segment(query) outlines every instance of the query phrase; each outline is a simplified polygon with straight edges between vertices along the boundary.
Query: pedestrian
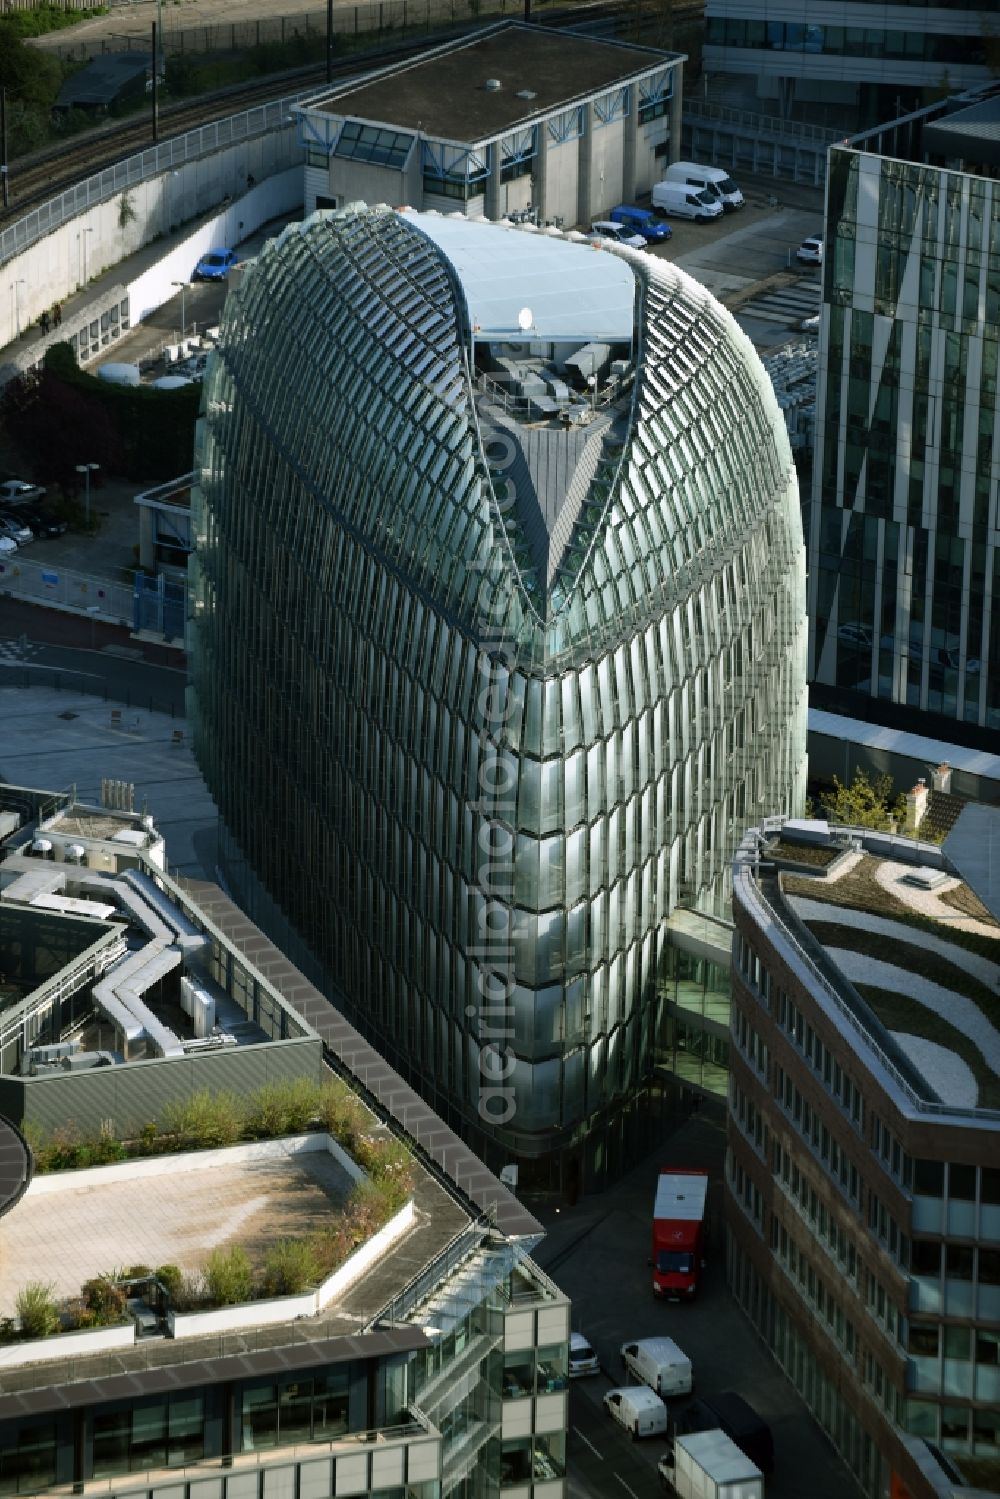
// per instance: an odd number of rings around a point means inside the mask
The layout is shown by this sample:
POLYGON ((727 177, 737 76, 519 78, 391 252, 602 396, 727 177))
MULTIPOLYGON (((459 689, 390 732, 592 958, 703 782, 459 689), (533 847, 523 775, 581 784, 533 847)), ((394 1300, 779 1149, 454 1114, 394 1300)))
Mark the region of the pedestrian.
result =
POLYGON ((255 185, 255 177, 249 173, 247 175, 246 182, 247 190, 249 191, 253 189, 255 185))
POLYGON ((44 310, 40 318, 40 326, 42 334, 46 336, 49 332, 50 326, 50 319, 48 310, 44 310))
POLYGON ((61 326, 62 318, 62 311, 61 304, 56 303, 52 311, 52 322, 54 327, 58 327, 61 326))

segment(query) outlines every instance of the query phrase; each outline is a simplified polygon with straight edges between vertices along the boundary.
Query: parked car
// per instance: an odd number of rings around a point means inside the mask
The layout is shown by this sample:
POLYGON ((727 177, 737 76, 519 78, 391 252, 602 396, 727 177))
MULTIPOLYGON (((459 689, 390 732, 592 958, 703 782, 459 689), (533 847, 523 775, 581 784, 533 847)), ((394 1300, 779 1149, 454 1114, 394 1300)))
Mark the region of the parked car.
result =
POLYGON ((569 1375, 571 1379, 601 1372, 597 1355, 593 1347, 582 1334, 573 1332, 570 1337, 569 1358, 569 1375))
POLYGON ((656 216, 651 210, 634 206, 620 205, 611 210, 611 220, 627 229, 629 233, 639 235, 647 242, 657 243, 667 241, 672 235, 671 226, 663 219, 656 216))
POLYGON ((633 248, 642 249, 646 248, 646 239, 640 234, 632 233, 625 225, 610 221, 596 221, 591 226, 591 235, 633 248))
POLYGON ((0 514, 5 514, 22 522, 29 527, 36 538, 52 539, 64 534, 67 529, 67 523, 33 507, 26 507, 15 510, 0 510, 0 514))
POLYGON ((11 478, 0 482, 0 504, 12 507, 35 503, 45 499, 46 495, 46 489, 17 478, 11 478))
POLYGON ((8 515, 0 513, 0 535, 6 536, 18 546, 23 546, 35 540, 31 529, 20 520, 8 515))
POLYGON ((13 555, 17 550, 17 544, 8 537, 0 535, 0 559, 6 559, 13 555))
POLYGON ((652 208, 666 217, 692 219, 701 224, 722 216, 724 210, 721 198, 703 189, 697 189, 684 184, 664 180, 654 185, 651 194, 652 208))
POLYGON ((633 1440, 643 1437, 666 1433, 668 1425, 666 1405, 654 1392, 643 1385, 612 1389, 602 1398, 606 1411, 629 1433, 633 1440))
POLYGON ((810 236, 803 241, 796 252, 796 259, 804 264, 819 265, 823 264, 823 238, 819 236, 810 236))
POLYGON ((239 258, 233 250, 224 248, 216 248, 206 253, 198 262, 192 275, 192 280, 218 281, 226 279, 229 271, 238 263, 239 258))

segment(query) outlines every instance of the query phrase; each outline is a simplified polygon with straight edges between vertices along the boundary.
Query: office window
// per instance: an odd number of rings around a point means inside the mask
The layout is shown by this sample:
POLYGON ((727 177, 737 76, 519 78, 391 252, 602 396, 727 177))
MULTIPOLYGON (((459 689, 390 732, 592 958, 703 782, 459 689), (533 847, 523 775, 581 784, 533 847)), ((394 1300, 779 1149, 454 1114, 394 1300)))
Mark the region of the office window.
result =
POLYGON ((54 1423, 38 1425, 4 1428, 0 1434, 0 1495, 10 1495, 43 1491, 55 1483, 56 1447, 56 1433, 54 1423))
POLYGON ((247 1451, 258 1450, 294 1442, 331 1440, 348 1430, 349 1372, 345 1369, 310 1379, 286 1381, 279 1385, 268 1383, 244 1388, 242 1398, 242 1450, 247 1451))
POLYGON ((100 1477, 166 1466, 179 1466, 204 1457, 204 1399, 201 1394, 140 1403, 130 1409, 117 1409, 95 1413, 93 1420, 93 1477, 100 1477))

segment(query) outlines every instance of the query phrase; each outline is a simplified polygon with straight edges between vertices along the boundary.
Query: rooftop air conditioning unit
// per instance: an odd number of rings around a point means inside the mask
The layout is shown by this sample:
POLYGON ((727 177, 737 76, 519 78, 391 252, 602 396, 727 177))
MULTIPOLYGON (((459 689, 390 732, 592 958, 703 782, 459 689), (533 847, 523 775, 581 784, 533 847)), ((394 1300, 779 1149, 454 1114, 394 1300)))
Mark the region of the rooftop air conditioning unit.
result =
POLYGON ((488 78, 485 83, 485 87, 487 91, 499 91, 502 87, 502 83, 500 79, 496 78, 488 78))

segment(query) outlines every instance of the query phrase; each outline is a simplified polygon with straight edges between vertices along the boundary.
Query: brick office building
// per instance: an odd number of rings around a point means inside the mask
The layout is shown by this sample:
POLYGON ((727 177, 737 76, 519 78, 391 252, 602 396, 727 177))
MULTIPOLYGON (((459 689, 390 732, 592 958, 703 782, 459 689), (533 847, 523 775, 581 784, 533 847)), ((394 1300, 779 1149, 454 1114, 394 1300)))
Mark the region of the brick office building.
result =
POLYGON ((870 1496, 951 1494, 956 1481, 994 1491, 1000 1466, 1000 1092, 999 1077, 1000 879, 989 875, 989 849, 1000 870, 1000 812, 968 806, 942 847, 878 834, 791 823, 748 834, 737 857, 734 884, 733 1010, 727 1168, 728 1274, 732 1290, 870 1496))

